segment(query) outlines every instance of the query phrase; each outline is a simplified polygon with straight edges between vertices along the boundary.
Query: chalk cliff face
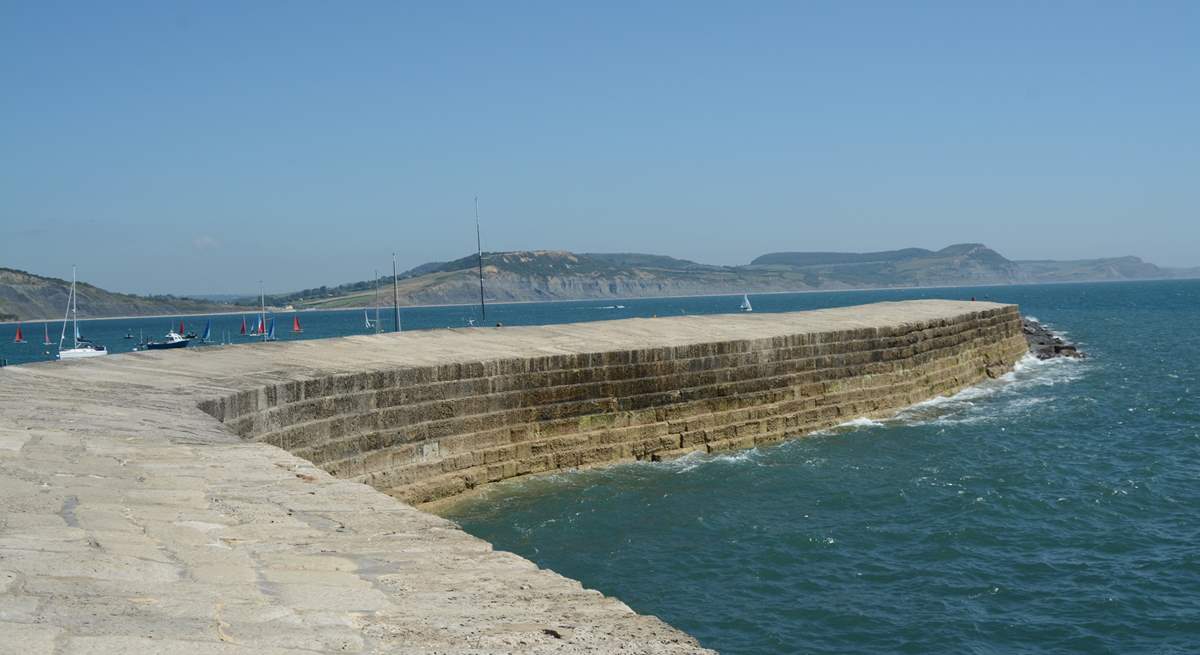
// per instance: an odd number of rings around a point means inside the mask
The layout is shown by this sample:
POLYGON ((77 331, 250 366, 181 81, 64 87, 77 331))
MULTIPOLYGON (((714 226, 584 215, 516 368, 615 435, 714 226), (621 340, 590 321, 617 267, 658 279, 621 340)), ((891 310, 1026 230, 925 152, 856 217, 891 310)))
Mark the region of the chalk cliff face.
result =
MULTIPOLYGON (((824 290, 1200 277, 1200 269, 1166 269, 1133 257, 1070 261, 1012 261, 982 244, 957 244, 935 251, 917 248, 869 253, 784 252, 764 254, 745 266, 715 266, 665 256, 629 253, 577 253, 545 250, 483 253, 486 294, 491 301, 535 301, 824 290)), ((398 296, 403 305, 477 303, 479 286, 476 254, 452 261, 426 263, 402 274, 398 296)), ((61 317, 70 283, 0 267, 0 320, 51 318, 61 317)), ((80 316, 88 317, 229 311, 234 306, 170 296, 147 297, 112 293, 83 283, 80 287, 80 316)), ((321 308, 356 307, 373 304, 376 281, 368 280, 331 287, 323 287, 267 297, 269 305, 321 308)), ((254 296, 237 302, 257 306, 260 300, 254 296)), ((390 292, 391 280, 390 276, 377 281, 390 292)))
MULTIPOLYGON (((700 294, 1029 283, 1094 280, 1147 279, 1177 277, 1189 272, 1161 268, 1134 257, 1073 261, 1012 261, 982 244, 957 244, 935 251, 918 248, 870 253, 782 252, 763 255, 745 266, 713 266, 665 256, 625 253, 574 253, 562 251, 526 251, 483 253, 486 296, 494 301, 522 301, 644 297, 700 294)), ((400 297, 403 304, 441 304, 478 302, 478 257, 472 255, 448 262, 431 262, 404 273, 400 282, 400 297)), ((267 299, 276 305, 291 304, 319 307, 349 307, 371 303, 375 281, 365 281, 332 288, 311 289, 267 299)), ((380 283, 390 287, 390 277, 380 283)))

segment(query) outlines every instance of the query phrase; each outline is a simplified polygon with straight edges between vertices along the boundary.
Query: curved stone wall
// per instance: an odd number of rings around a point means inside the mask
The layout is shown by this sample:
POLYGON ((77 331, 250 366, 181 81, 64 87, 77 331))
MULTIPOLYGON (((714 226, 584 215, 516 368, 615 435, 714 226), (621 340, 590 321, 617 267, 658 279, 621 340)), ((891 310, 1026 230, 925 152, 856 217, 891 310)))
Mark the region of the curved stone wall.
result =
POLYGON ((316 374, 302 379, 264 380, 262 386, 201 402, 201 407, 243 438, 277 445, 337 476, 367 483, 413 504, 439 500, 485 484, 521 475, 630 460, 670 458, 690 452, 745 448, 779 441, 862 416, 883 416, 917 402, 953 392, 1008 371, 1027 350, 1017 307, 987 303, 917 301, 887 304, 889 312, 871 312, 869 307, 747 317, 697 317, 686 342, 644 329, 628 348, 597 340, 594 351, 582 330, 549 354, 497 347, 494 359, 475 352, 448 351, 438 364, 382 367, 359 373, 316 374))

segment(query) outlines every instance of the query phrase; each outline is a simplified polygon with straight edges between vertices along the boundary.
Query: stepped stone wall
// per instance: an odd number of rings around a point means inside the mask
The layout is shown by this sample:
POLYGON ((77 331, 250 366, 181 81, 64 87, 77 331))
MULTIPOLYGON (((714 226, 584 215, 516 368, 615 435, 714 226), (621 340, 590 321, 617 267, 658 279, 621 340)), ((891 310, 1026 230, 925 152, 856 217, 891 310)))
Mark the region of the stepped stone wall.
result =
MULTIPOLYGON (((592 349, 584 329, 572 339, 551 339, 553 352, 541 354, 538 342, 490 358, 485 350, 449 352, 432 363, 272 381, 202 402, 200 406, 242 438, 277 445, 341 478, 364 482, 411 504, 448 498, 481 485, 521 475, 631 460, 671 458, 695 451, 710 452, 769 444, 862 416, 879 417, 934 396, 951 393, 1006 372, 1027 350, 1018 309, 1010 305, 940 301, 912 301, 802 313, 684 319, 658 319, 663 326, 686 326, 683 339, 670 333, 634 332, 636 339, 599 340, 592 349)), ((544 330, 551 337, 555 327, 512 330, 544 330)))
POLYGON ((448 521, 399 501, 430 502, 512 475, 769 443, 858 416, 876 416, 1005 372, 1026 348, 1016 307, 986 303, 927 300, 794 313, 672 317, 533 327, 444 330, 137 353, 0 368, 0 653, 11 642, 27 654, 188 653, 283 655, 290 653, 634 653, 676 655, 712 652, 663 622, 479 540, 448 521))

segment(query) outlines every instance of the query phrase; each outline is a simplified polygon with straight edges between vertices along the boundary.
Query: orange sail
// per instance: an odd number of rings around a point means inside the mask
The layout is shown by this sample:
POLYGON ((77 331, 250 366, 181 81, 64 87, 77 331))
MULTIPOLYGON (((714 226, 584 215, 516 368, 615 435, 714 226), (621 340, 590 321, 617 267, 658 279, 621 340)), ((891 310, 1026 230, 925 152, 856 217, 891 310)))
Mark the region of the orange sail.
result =
POLYGON ((298 316, 294 316, 293 326, 292 328, 292 332, 299 333, 303 331, 301 325, 299 321, 298 316))
POLYGON ((19 325, 16 330, 16 334, 15 336, 14 343, 25 343, 25 339, 23 338, 23 334, 22 330, 19 325))

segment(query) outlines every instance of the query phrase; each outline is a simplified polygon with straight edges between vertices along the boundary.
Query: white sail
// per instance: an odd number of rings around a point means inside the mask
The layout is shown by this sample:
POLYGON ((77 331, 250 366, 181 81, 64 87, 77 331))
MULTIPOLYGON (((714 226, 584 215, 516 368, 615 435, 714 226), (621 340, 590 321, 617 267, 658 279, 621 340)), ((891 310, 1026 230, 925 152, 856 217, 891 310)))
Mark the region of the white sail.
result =
POLYGON ((749 300, 748 295, 744 294, 742 302, 740 306, 740 310, 746 312, 752 312, 753 310, 752 306, 749 300))

